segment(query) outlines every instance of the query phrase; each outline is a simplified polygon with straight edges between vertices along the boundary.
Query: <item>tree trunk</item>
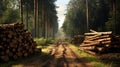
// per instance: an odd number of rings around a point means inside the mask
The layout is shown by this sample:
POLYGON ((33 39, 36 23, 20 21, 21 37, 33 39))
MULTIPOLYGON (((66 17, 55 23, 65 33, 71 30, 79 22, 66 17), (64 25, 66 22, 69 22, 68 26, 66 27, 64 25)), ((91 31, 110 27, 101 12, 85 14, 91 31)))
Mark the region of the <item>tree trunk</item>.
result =
POLYGON ((23 22, 23 0, 19 0, 20 4, 20 22, 23 22))
POLYGON ((46 16, 45 27, 45 38, 48 38, 48 13, 46 11, 46 16))
POLYGON ((28 17, 29 9, 28 4, 26 4, 26 28, 28 31, 28 17))
POLYGON ((36 0, 36 34, 37 38, 39 35, 38 31, 39 33, 39 31, 38 27, 39 29, 38 25, 39 26, 38 22, 39 24, 38 19, 38 0, 36 0))
POLYGON ((36 37, 36 0, 34 0, 34 28, 35 32, 34 33, 34 37, 36 37))
POLYGON ((41 16, 42 20, 42 37, 46 38, 45 37, 45 22, 44 24, 45 19, 44 6, 44 0, 41 0, 42 4, 42 13, 41 11, 42 15, 42 18, 41 16))
POLYGON ((89 18, 88 9, 88 0, 86 0, 86 18, 87 30, 88 33, 89 29, 89 19, 88 16, 89 18))
POLYGON ((38 27, 38 0, 34 0, 34 18, 35 26, 34 24, 35 28, 34 26, 35 30, 35 37, 39 36, 38 35, 38 29, 37 31, 38 27))
POLYGON ((113 8, 112 7, 113 11, 113 14, 114 26, 113 25, 114 30, 114 34, 116 34, 116 0, 112 0, 112 4, 113 8))

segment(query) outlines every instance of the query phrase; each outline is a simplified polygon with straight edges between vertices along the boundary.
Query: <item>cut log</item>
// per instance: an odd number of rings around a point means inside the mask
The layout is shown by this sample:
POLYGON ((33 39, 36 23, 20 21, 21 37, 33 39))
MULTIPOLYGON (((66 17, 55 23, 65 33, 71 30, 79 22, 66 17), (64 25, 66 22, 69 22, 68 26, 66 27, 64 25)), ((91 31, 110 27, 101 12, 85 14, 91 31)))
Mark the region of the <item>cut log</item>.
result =
POLYGON ((102 42, 98 41, 91 41, 87 40, 82 43, 87 44, 100 44, 102 42))
POLYGON ((106 41, 111 41, 111 38, 106 38, 102 39, 96 40, 101 42, 106 41))
POLYGON ((90 32, 95 33, 99 33, 97 31, 90 29, 90 32))
POLYGON ((24 57, 27 57, 28 55, 28 53, 26 51, 24 54, 24 57))
POLYGON ((99 35, 96 35, 92 36, 86 36, 85 39, 88 40, 101 39, 105 38, 109 38, 111 36, 109 35, 103 35, 105 36, 99 35))
POLYGON ((101 45, 101 42, 99 41, 94 41, 96 42, 92 42, 88 44, 85 43, 84 45, 84 43, 80 45, 80 47, 91 46, 101 45))
POLYGON ((11 24, 0 24, 0 59, 4 61, 8 61, 10 59, 17 59, 23 57, 27 57, 27 56, 38 52, 37 51, 38 49, 36 47, 37 45, 33 39, 31 35, 31 33, 24 29, 24 24, 22 23, 15 23, 11 24))
POLYGON ((18 56, 17 55, 13 55, 13 59, 16 60, 18 59, 18 56))
POLYGON ((0 57, 4 62, 5 60, 5 62, 9 61, 9 57, 6 55, 0 57))
POLYGON ((111 41, 102 41, 101 44, 107 44, 111 45, 111 41))
POLYGON ((79 48, 79 50, 80 50, 93 55, 96 55, 96 53, 92 51, 84 50, 79 48))
POLYGON ((94 46, 90 46, 88 47, 81 47, 78 49, 90 50, 95 50, 97 48, 94 46))
POLYGON ((98 35, 96 34, 103 35, 111 35, 112 34, 111 30, 110 32, 104 32, 92 33, 85 33, 85 35, 89 36, 98 35))
POLYGON ((22 57, 23 53, 22 55, 22 52, 19 51, 17 54, 17 56, 22 57))
POLYGON ((80 46, 80 49, 86 51, 95 51, 97 53, 101 53, 99 54, 104 53, 105 53, 109 52, 113 50, 116 50, 113 52, 117 51, 118 52, 120 48, 120 37, 115 37, 117 36, 113 35, 111 31, 109 32, 97 32, 93 30, 89 30, 92 32, 90 33, 85 33, 85 38, 83 42, 80 46))

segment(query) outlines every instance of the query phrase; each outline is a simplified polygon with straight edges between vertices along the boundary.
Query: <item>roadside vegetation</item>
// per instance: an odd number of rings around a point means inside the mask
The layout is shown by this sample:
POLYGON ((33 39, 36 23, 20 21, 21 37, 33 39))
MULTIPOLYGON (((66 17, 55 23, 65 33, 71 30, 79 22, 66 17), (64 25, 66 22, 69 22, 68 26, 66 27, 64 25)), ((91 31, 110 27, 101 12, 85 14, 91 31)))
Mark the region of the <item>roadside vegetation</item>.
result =
POLYGON ((42 38, 36 38, 34 39, 38 45, 39 46, 47 46, 47 45, 55 43, 55 42, 56 41, 51 38, 46 38, 48 39, 42 38))
POLYGON ((118 67, 120 60, 119 62, 120 56, 120 54, 119 53, 109 54, 98 56, 94 56, 84 52, 85 51, 81 51, 77 48, 80 46, 77 46, 70 44, 70 46, 74 51, 76 53, 87 60, 89 62, 91 62, 89 63, 93 65, 93 67, 118 67))

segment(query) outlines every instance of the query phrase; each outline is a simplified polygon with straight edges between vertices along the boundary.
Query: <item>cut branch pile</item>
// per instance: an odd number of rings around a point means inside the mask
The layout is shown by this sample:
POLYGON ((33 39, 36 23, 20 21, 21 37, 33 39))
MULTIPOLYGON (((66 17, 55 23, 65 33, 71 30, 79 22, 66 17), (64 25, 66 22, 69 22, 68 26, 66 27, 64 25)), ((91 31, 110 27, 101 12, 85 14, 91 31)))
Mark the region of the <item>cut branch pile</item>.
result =
POLYGON ((36 43, 32 38, 31 33, 26 31, 24 28, 24 24, 22 23, 14 23, 12 24, 4 24, 0 25, 0 60, 5 61, 9 61, 11 59, 16 59, 24 57, 27 57, 28 55, 35 54, 37 52, 41 52, 39 48, 38 50, 36 47, 37 45, 36 43))
POLYGON ((79 49, 82 50, 83 50, 89 53, 94 54, 99 54, 113 52, 120 52, 120 38, 113 35, 111 31, 109 32, 97 32, 93 30, 89 30, 92 32, 90 33, 85 33, 85 39, 82 44, 81 44, 79 49))

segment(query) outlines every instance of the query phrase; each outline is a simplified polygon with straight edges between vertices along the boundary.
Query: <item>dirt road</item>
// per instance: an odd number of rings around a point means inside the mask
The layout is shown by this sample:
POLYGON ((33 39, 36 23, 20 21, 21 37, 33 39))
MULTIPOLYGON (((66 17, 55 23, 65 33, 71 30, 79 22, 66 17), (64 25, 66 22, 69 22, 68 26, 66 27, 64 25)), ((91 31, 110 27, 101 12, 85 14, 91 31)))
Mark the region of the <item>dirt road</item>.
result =
POLYGON ((54 46, 50 49, 49 50, 49 54, 43 55, 44 56, 39 56, 35 58, 30 62, 29 62, 23 67, 93 67, 88 63, 90 62, 85 61, 85 59, 81 57, 76 54, 75 55, 75 51, 74 53, 73 50, 69 47, 70 46, 64 43, 61 44, 56 46, 54 46))

